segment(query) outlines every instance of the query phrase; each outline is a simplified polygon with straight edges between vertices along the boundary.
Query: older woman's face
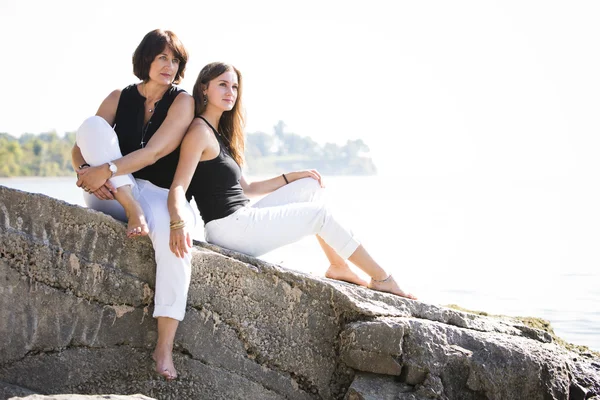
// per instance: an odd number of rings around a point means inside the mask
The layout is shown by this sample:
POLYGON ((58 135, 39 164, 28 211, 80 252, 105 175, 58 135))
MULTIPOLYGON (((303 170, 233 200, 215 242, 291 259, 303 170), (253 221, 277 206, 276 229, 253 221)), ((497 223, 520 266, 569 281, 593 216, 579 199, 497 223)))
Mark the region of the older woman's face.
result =
POLYGON ((179 67, 180 60, 176 57, 170 48, 166 47, 163 51, 156 56, 150 66, 149 75, 150 80, 159 84, 170 85, 175 78, 179 67))
POLYGON ((233 109, 237 100, 238 94, 238 77, 234 70, 228 70, 209 82, 208 87, 205 94, 208 98, 208 104, 209 104, 223 111, 229 111, 233 109))

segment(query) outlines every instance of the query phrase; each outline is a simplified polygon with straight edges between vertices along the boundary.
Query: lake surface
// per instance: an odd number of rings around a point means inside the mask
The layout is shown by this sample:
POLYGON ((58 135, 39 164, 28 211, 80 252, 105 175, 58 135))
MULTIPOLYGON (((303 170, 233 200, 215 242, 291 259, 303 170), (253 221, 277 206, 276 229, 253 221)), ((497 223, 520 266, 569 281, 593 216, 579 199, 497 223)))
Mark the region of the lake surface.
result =
MULTIPOLYGON (((393 272, 398 281, 424 301, 441 305, 456 304, 469 309, 486 311, 493 314, 540 317, 550 321, 558 335, 572 343, 586 345, 600 352, 600 229, 600 189, 569 180, 509 181, 493 180, 475 182, 444 178, 411 178, 376 176, 372 177, 325 177, 331 209, 356 233, 372 256, 383 266, 393 272)), ((296 270, 322 275, 328 264, 313 236, 260 257, 296 270)), ((75 204, 83 205, 80 189, 75 186, 73 178, 0 178, 0 184, 26 191, 41 193, 75 204)), ((195 234, 197 239, 203 239, 202 227, 195 234)))

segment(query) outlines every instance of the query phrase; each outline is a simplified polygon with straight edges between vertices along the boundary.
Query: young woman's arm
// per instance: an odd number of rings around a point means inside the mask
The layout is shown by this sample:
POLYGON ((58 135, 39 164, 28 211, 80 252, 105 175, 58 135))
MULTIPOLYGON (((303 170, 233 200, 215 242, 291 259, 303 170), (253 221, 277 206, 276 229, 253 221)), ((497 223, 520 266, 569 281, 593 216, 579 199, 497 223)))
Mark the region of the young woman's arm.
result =
POLYGON ((289 183, 302 178, 312 178, 318 181, 323 188, 322 176, 317 171, 312 169, 310 170, 305 170, 292 172, 283 174, 267 180, 248 182, 243 176, 240 182, 246 196, 251 197, 264 195, 272 192, 289 183))
MULTIPOLYGON (((113 160, 117 167, 117 175, 122 175, 132 173, 154 163, 159 159, 172 152, 181 143, 182 139, 194 116, 194 102, 192 97, 188 94, 184 92, 179 94, 169 109, 167 117, 149 141, 145 147, 135 151, 117 160, 113 160)), ((77 183, 78 186, 84 185, 94 191, 104 184, 111 177, 111 173, 108 167, 108 163, 98 166, 92 167, 79 171, 79 179, 77 183)), ((104 107, 103 106, 99 108, 99 115, 104 107)), ((114 122, 114 114, 112 119, 114 122)))
MULTIPOLYGON (((192 123, 184 137, 181 146, 179 161, 173 181, 169 191, 168 200, 168 206, 171 223, 177 223, 180 221, 186 222, 183 217, 184 214, 183 209, 186 205, 187 200, 185 195, 194 174, 197 166, 209 144, 212 133, 208 127, 197 118, 192 123)), ((188 251, 188 247, 192 246, 190 231, 184 226, 177 229, 171 229, 170 240, 169 244, 172 252, 178 257, 183 257, 188 251)))

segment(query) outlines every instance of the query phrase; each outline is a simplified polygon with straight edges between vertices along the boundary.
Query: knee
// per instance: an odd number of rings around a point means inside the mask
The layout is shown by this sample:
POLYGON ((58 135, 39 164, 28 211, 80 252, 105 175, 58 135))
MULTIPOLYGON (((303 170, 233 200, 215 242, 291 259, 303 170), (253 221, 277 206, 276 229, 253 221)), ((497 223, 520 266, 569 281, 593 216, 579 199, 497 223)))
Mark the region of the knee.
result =
POLYGON ((304 191, 308 193, 315 194, 319 194, 323 192, 325 190, 321 186, 318 181, 312 178, 302 178, 293 183, 297 182, 299 187, 304 191))
POLYGON ((89 135, 94 135, 103 130, 107 128, 112 129, 108 124, 108 122, 103 118, 99 116, 94 115, 85 119, 78 129, 76 133, 76 140, 78 143, 83 140, 89 135))
POLYGON ((318 215, 321 225, 321 227, 324 227, 331 219, 332 215, 330 209, 326 204, 322 203, 318 205, 318 215))
POLYGON ((319 182, 315 179, 309 177, 305 177, 297 180, 298 184, 307 189, 311 189, 315 190, 320 188, 319 182))

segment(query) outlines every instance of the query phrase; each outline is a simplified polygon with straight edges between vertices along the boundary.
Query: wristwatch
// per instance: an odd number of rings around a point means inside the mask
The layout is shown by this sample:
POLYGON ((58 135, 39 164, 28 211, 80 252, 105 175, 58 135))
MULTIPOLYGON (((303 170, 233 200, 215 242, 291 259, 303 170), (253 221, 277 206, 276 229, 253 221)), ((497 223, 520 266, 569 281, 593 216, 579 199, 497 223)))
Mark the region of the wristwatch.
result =
POLYGON ((111 171, 111 177, 113 177, 117 172, 117 165, 112 162, 108 162, 110 173, 111 171))

